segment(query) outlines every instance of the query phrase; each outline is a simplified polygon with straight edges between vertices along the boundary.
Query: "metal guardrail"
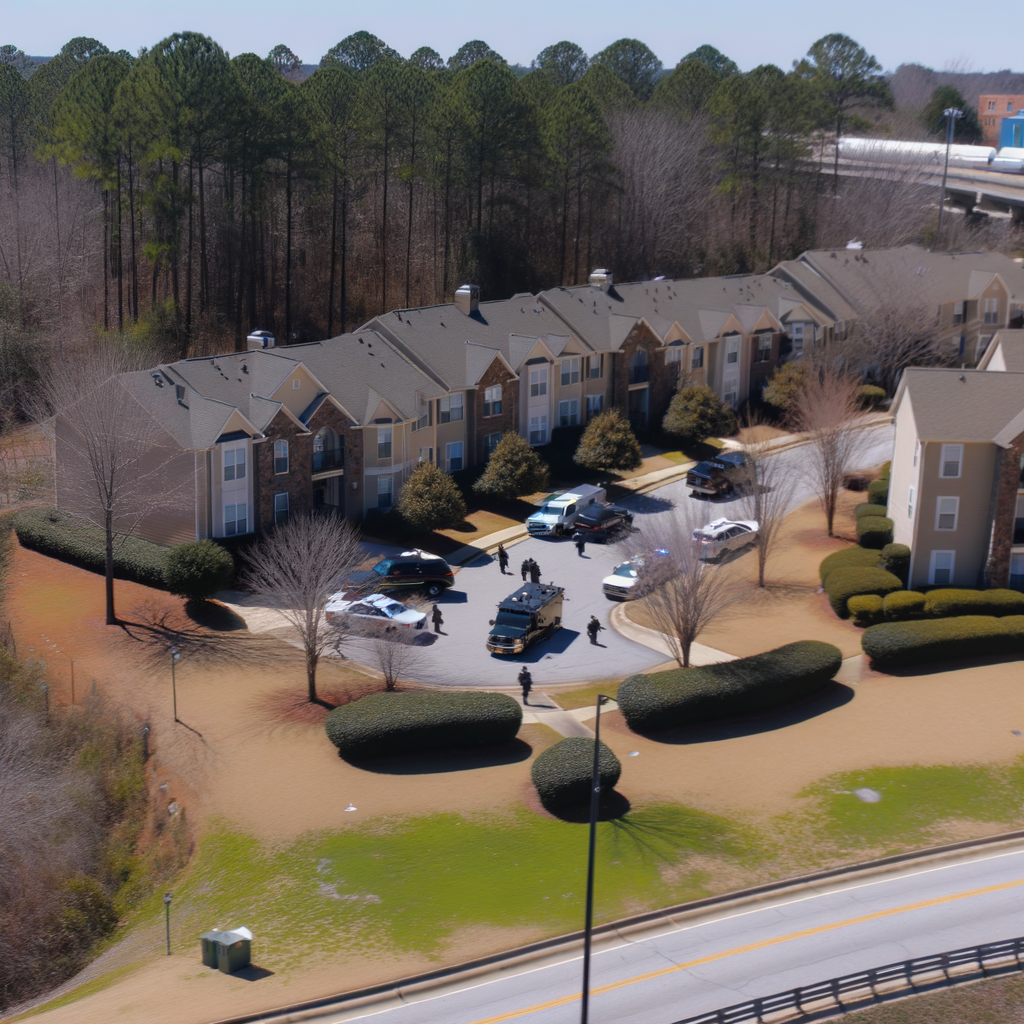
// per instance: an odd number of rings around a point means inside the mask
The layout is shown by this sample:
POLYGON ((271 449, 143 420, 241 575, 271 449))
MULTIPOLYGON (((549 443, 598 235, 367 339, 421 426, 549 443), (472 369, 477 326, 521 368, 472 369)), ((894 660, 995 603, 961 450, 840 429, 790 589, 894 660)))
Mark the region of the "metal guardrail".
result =
POLYGON ((830 1010, 842 1012, 846 1009, 843 1000, 854 1001, 883 994, 893 994, 905 988, 913 988, 915 980, 929 979, 953 984, 970 980, 979 971, 986 977, 991 969, 1022 969, 1021 957, 1024 952, 1024 936, 996 943, 970 947, 895 963, 737 1004, 675 1022, 675 1024, 742 1024, 746 1022, 760 1022, 792 1013, 810 1016, 830 1010))

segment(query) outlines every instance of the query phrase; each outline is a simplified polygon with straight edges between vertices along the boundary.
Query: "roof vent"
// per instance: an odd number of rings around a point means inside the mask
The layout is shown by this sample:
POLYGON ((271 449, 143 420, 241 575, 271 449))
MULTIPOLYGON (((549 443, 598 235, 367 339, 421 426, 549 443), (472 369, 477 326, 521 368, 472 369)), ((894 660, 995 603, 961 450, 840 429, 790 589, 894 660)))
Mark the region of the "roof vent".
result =
POLYGON ((271 332, 263 330, 256 330, 247 335, 247 350, 266 349, 275 347, 275 337, 271 332))
POLYGON ((589 284, 593 287, 600 288, 603 292, 608 292, 611 288, 613 284, 613 274, 604 268, 596 269, 589 275, 589 284))
POLYGON ((456 290, 454 300, 456 306, 463 314, 468 316, 477 311, 479 306, 479 302, 480 290, 478 285, 472 284, 464 284, 456 290))

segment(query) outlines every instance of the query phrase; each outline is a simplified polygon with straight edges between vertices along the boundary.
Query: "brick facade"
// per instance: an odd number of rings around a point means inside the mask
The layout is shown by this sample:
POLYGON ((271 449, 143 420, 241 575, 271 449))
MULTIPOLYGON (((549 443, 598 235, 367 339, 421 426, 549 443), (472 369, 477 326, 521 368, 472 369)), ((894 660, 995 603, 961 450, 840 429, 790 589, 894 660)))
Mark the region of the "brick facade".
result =
POLYGON ((764 385, 781 363, 784 334, 774 333, 772 337, 771 355, 767 361, 757 362, 761 335, 755 334, 748 339, 749 364, 750 368, 749 379, 749 398, 756 402, 760 401, 764 385))
POLYGON ((629 333, 617 352, 612 357, 612 377, 611 404, 625 416, 629 418, 629 364, 636 351, 641 348, 646 349, 648 373, 648 429, 637 433, 648 434, 659 426, 678 383, 678 364, 666 365, 663 353, 659 352, 661 341, 645 323, 639 322, 629 333))
MULTIPOLYGON (((344 447, 343 510, 347 518, 359 519, 363 511, 363 465, 364 459, 362 430, 353 426, 348 418, 331 402, 324 402, 310 420, 310 427, 313 435, 327 425, 342 440, 344 447)), ((311 475, 312 457, 312 436, 306 440, 308 453, 304 456, 311 475)))
POLYGON ((476 465, 486 462, 487 456, 484 440, 485 436, 492 433, 518 433, 519 381, 500 359, 494 359, 479 381, 469 403, 467 429, 467 466, 476 465), (502 411, 500 415, 484 417, 483 412, 485 389, 500 384, 502 388, 502 411))
POLYGON ((1000 448, 996 464, 992 537, 985 573, 984 586, 1001 588, 1009 586, 1010 558, 1015 526, 1016 506, 1021 477, 1021 460, 1024 455, 1024 433, 1016 438, 1008 449, 1000 448))

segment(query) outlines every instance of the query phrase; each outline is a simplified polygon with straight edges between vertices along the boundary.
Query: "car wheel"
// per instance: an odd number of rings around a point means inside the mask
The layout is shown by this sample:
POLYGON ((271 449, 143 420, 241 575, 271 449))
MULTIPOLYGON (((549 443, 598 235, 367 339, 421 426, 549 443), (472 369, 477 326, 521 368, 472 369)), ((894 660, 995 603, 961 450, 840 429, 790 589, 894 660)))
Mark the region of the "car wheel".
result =
POLYGON ((443 589, 440 584, 433 583, 435 584, 429 584, 425 587, 427 594, 431 597, 436 597, 440 595, 443 589))

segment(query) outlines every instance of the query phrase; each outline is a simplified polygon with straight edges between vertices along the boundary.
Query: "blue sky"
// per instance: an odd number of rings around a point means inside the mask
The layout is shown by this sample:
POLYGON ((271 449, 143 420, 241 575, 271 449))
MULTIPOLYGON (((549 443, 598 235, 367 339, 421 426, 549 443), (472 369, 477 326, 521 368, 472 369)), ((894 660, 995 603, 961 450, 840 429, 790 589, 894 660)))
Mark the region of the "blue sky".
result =
POLYGON ((358 4, 313 0, 177 0, 159 3, 133 0, 0 0, 0 43, 12 42, 31 54, 51 55, 73 35, 95 36, 113 49, 136 50, 178 30, 196 30, 212 36, 232 55, 250 51, 264 55, 279 41, 288 45, 307 63, 313 63, 338 40, 361 28, 377 34, 405 56, 420 45, 430 45, 446 58, 468 39, 482 38, 512 63, 528 63, 544 46, 562 39, 572 39, 592 54, 623 35, 643 39, 669 67, 700 43, 712 43, 746 69, 768 61, 787 69, 820 36, 837 30, 853 36, 889 70, 901 63, 921 63, 939 69, 958 62, 974 70, 1022 69, 1017 33, 964 32, 963 9, 950 1, 870 0, 839 4, 810 0, 706 0, 700 3, 658 0, 629 5, 609 0, 515 0, 498 4, 481 0, 391 0, 387 3, 358 4))

